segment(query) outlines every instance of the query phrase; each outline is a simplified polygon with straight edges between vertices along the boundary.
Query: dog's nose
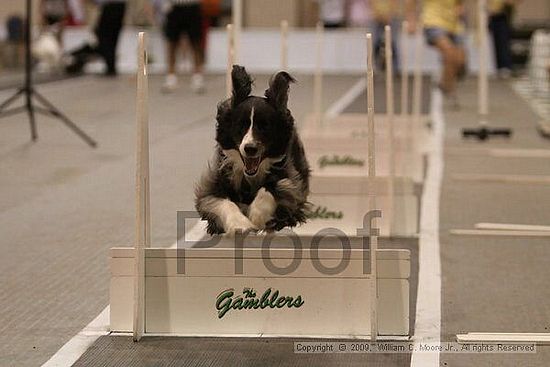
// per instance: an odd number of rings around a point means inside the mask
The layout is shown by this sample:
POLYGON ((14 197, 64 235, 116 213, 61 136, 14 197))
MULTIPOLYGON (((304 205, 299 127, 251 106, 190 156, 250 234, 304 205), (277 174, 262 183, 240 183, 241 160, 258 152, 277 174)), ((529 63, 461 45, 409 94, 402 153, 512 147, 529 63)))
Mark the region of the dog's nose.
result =
POLYGON ((244 147, 244 149, 245 153, 249 156, 255 156, 258 152, 258 147, 254 144, 246 144, 244 147))

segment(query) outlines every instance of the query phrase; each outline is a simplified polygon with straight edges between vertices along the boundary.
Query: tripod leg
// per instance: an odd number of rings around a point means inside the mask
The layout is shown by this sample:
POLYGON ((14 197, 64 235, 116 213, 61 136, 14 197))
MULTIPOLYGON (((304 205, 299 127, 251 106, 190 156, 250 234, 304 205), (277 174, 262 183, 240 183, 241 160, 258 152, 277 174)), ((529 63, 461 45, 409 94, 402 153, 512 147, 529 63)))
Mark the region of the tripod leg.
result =
POLYGON ((33 89, 32 93, 40 103, 41 103, 48 109, 51 114, 59 119, 68 127, 88 144, 92 147, 97 147, 97 142, 95 141, 83 131, 73 122, 52 104, 44 97, 34 90, 33 89))
POLYGON ((27 109, 27 110, 29 117, 31 132, 31 137, 32 141, 36 141, 37 139, 37 135, 35 119, 35 114, 34 107, 31 105, 29 105, 27 109))
POLYGON ((0 115, 2 114, 3 110, 7 107, 13 102, 24 92, 24 88, 21 88, 14 94, 9 98, 3 102, 0 106, 0 115))
POLYGON ((25 100, 27 112, 28 112, 31 131, 31 137, 32 141, 36 141, 37 139, 37 134, 36 127, 34 106, 32 105, 31 90, 25 90, 25 100))

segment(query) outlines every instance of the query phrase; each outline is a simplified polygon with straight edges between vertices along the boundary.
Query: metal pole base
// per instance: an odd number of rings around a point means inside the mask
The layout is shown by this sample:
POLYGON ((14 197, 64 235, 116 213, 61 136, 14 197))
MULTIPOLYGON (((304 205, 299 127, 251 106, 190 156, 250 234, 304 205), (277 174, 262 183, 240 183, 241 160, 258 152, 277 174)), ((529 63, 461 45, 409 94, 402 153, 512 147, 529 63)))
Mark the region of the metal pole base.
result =
POLYGON ((492 137, 496 137, 511 138, 513 131, 508 128, 494 128, 480 127, 478 128, 467 128, 462 130, 462 134, 463 138, 476 138, 481 141, 484 141, 492 137))

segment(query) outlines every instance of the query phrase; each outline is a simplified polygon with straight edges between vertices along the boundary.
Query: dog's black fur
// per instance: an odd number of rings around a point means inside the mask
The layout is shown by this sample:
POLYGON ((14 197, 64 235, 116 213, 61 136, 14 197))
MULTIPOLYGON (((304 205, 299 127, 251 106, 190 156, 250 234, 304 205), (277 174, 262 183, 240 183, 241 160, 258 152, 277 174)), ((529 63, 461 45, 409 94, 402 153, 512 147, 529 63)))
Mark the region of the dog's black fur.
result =
POLYGON ((214 159, 201 179, 196 189, 196 207, 202 218, 208 221, 208 234, 232 233, 237 229, 273 231, 303 223, 306 219, 310 169, 304 153, 303 146, 294 125, 294 119, 287 107, 289 85, 296 80, 286 72, 280 72, 272 77, 264 97, 250 96, 253 81, 250 76, 243 67, 235 65, 232 71, 232 97, 219 103, 217 110, 216 140, 217 144, 214 159))

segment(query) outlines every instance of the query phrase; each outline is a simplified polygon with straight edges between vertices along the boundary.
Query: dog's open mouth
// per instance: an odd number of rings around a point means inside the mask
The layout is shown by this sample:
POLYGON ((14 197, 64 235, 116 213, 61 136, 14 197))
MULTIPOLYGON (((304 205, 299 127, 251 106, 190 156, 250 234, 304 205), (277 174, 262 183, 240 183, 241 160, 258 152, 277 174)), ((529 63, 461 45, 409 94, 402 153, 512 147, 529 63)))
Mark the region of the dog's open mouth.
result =
POLYGON ((259 157, 242 157, 243 163, 244 161, 245 170, 245 174, 249 176, 254 176, 258 171, 259 166, 261 162, 261 156, 257 156, 259 157))

